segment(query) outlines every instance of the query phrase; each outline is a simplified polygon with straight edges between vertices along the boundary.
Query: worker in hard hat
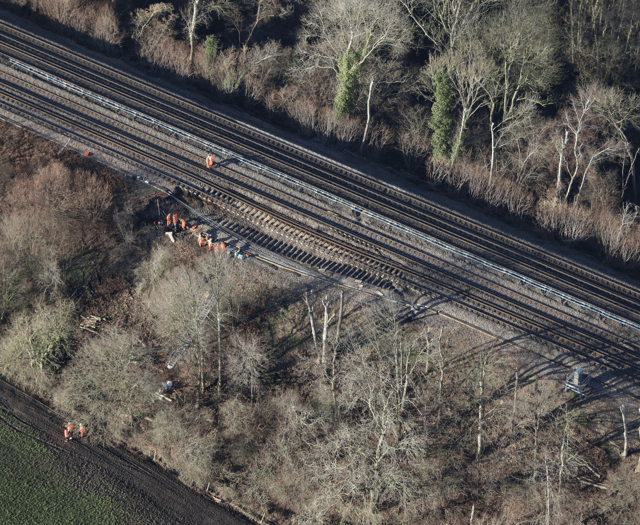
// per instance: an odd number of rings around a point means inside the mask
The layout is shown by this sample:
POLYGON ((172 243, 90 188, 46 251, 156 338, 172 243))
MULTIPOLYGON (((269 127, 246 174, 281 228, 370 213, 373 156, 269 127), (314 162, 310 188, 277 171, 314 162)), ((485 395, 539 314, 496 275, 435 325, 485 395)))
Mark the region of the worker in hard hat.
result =
POLYGON ((71 423, 67 423, 64 427, 64 434, 66 441, 68 441, 72 440, 73 432, 73 426, 71 423))

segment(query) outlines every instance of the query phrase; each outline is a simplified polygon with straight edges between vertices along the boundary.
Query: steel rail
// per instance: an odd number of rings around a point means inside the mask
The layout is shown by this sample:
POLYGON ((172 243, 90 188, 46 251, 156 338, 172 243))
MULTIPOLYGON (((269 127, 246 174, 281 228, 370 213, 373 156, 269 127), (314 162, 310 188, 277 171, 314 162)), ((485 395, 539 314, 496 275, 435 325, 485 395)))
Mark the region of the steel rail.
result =
MULTIPOLYGON (((436 287, 443 288, 455 296, 451 299, 464 308, 478 314, 487 316, 500 323, 520 331, 525 327, 532 331, 532 335, 537 338, 557 345, 559 340, 571 345, 570 349, 582 356, 599 361, 608 366, 614 361, 616 365, 632 369, 638 369, 637 364, 621 356, 604 351, 600 348, 592 346, 586 350, 584 341, 580 340, 574 333, 566 334, 557 323, 557 319, 536 311, 537 314, 551 324, 544 324, 538 321, 533 321, 530 316, 531 310, 527 315, 514 312, 513 307, 518 303, 510 298, 505 298, 510 305, 501 306, 477 296, 469 298, 469 289, 465 289, 458 286, 445 283, 429 275, 406 268, 389 265, 388 261, 378 262, 378 271, 390 267, 412 277, 436 287), (466 304, 456 297, 468 297, 476 306, 466 304), (590 352, 594 352, 603 357, 606 361, 604 362, 595 357, 590 352), (516 319, 520 324, 506 319, 516 319), (495 314, 488 314, 488 310, 492 310, 495 314), (553 334, 553 337, 542 334, 553 334)), ((126 143, 105 135, 101 135, 100 139, 110 141, 138 156, 145 157, 145 151, 132 147, 130 143, 126 143)), ((210 186, 211 182, 164 161, 158 161, 161 165, 182 173, 187 177, 210 186)), ((575 332, 581 331, 584 337, 596 339, 601 344, 605 345, 610 342, 600 338, 595 338, 592 333, 572 328, 575 332)), ((361 250, 354 250, 362 255, 376 260, 376 256, 366 253, 361 250)), ((79 127, 78 122, 67 118, 67 124, 79 127)), ((480 292, 488 292, 483 289, 472 283, 470 287, 474 287, 480 292)), ((33 105, 34 109, 43 110, 42 104, 33 105)), ((65 118, 55 113, 54 118, 65 120, 65 118)), ((95 131, 87 129, 87 133, 96 135, 95 131)), ((318 235, 317 231, 307 230, 314 235, 318 235)), ((327 242, 335 242, 335 239, 328 238, 327 242)), ((274 214, 273 210, 269 210, 269 214, 274 214)), ((437 272, 438 268, 431 268, 437 272)), ((286 220, 285 214, 282 220, 286 220)), ((493 291, 487 291, 496 295, 493 291)))
POLYGON ((515 279, 535 289, 558 298, 573 305, 632 329, 640 331, 640 325, 573 297, 518 273, 485 260, 475 255, 433 238, 423 233, 342 199, 323 190, 316 188, 270 168, 204 140, 180 129, 160 121, 143 113, 136 111, 65 81, 38 69, 9 57, 10 63, 32 75, 37 76, 68 91, 87 98, 118 112, 130 115, 133 118, 164 130, 168 133, 176 135, 187 141, 200 145, 204 151, 214 151, 220 155, 227 157, 256 170, 270 175, 286 182, 297 185, 329 201, 380 222, 393 229, 412 236, 464 259, 474 262, 505 276, 515 279))

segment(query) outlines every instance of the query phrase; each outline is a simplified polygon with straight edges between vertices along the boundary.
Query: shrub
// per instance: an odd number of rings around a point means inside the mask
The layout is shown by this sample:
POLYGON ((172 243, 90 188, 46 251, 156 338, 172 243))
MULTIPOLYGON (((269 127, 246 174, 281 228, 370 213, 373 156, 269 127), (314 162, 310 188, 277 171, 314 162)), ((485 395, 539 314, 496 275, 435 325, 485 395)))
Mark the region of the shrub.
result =
POLYGON ((32 312, 23 311, 14 315, 9 327, 0 344, 0 363, 8 377, 31 390, 45 392, 52 386, 53 372, 59 368, 68 355, 73 341, 72 337, 76 318, 76 307, 74 302, 69 299, 62 299, 51 305, 39 301, 32 312))

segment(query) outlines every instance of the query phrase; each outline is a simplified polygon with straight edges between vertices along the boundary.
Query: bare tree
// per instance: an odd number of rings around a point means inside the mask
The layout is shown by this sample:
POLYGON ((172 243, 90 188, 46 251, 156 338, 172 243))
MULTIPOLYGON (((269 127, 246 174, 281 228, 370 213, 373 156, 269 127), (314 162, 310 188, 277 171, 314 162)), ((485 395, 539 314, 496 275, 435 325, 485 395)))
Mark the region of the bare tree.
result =
POLYGON ((193 61, 196 38, 196 33, 199 27, 206 25, 210 20, 212 15, 215 13, 222 15, 230 10, 230 4, 225 0, 190 0, 188 4, 180 11, 184 26, 184 32, 188 38, 190 51, 189 56, 189 67, 193 67, 193 61))
MULTIPOLYGON (((574 198, 579 197, 585 182, 591 173, 602 162, 617 155, 621 150, 621 143, 612 137, 600 137, 599 132, 601 128, 594 107, 599 93, 594 86, 581 86, 575 96, 570 97, 568 105, 562 112, 562 123, 564 128, 569 131, 569 149, 564 155, 565 168, 569 175, 569 181, 564 197, 566 201, 574 190, 573 185, 576 179, 580 179, 580 185, 574 198)), ((557 186, 556 191, 560 191, 557 186)))
POLYGON ((492 8, 499 4, 499 0, 398 0, 400 4, 406 11, 415 25, 430 43, 432 48, 439 52, 443 52, 447 49, 453 49, 457 46, 459 38, 463 37, 476 25, 480 18, 492 8))
POLYGON ((255 31, 258 27, 265 24, 275 18, 288 18, 293 12, 293 4, 292 0, 236 0, 233 4, 229 4, 229 9, 226 10, 225 17, 236 31, 238 38, 238 46, 245 47, 250 44, 255 31), (246 35, 244 42, 242 37, 243 33, 246 35))
POLYGON ((494 174, 495 154, 498 147, 496 132, 508 122, 519 118, 522 114, 519 107, 522 102, 534 100, 537 104, 545 104, 548 93, 560 77, 560 65, 558 59, 560 47, 559 33, 553 3, 547 0, 516 0, 506 3, 504 8, 487 18, 483 26, 481 45, 485 46, 487 56, 495 57, 495 67, 483 87, 488 101, 491 148, 490 176, 494 174))
POLYGON ((315 307, 315 298, 312 289, 304 294, 304 301, 307 307, 312 337, 318 361, 320 363, 320 357, 318 349, 317 337, 316 332, 314 311, 315 307))
POLYGON ((623 163, 620 180, 621 198, 624 197, 630 178, 632 183, 634 199, 638 198, 635 163, 639 150, 633 151, 629 135, 635 130, 640 129, 640 96, 636 93, 628 94, 618 87, 601 87, 593 109, 600 118, 620 140, 624 146, 628 163, 627 173, 625 174, 625 163, 623 163))
POLYGON ((250 402, 253 404, 261 383, 260 377, 268 363, 269 359, 265 348, 258 334, 254 332, 245 332, 247 333, 234 332, 232 338, 230 351, 227 360, 227 373, 231 383, 243 391, 249 390, 250 402))
POLYGON ((140 418, 148 412, 154 400, 153 394, 161 382, 151 374, 150 351, 144 345, 136 333, 120 329, 112 328, 89 340, 80 347, 71 364, 62 374, 60 387, 55 391, 54 398, 58 406, 68 413, 81 420, 91 431, 91 436, 104 441, 111 439, 120 441, 133 426, 136 419, 140 418))
POLYGON ((192 268, 182 266, 168 272, 162 281, 150 291, 147 301, 148 306, 155 317, 155 330, 167 347, 189 350, 197 366, 197 380, 198 401, 204 392, 205 350, 204 325, 198 321, 203 307, 208 299, 204 276, 192 268))
POLYGON ((176 20, 176 16, 173 11, 175 9, 171 3, 155 3, 146 8, 136 9, 132 14, 131 20, 133 28, 132 37, 136 40, 140 40, 145 32, 152 28, 156 31, 171 32, 176 20))
POLYGON ((469 121, 478 110, 489 104, 485 94, 485 86, 489 78, 495 76, 496 65, 486 54, 485 49, 477 44, 477 34, 475 31, 465 38, 461 39, 457 47, 449 49, 439 56, 433 59, 423 68, 421 73, 423 85, 428 88, 432 85, 432 80, 439 71, 447 71, 461 111, 457 127, 457 132, 449 162, 453 164, 463 145, 465 132, 469 121))
POLYGON ((212 307, 210 315, 211 323, 217 337, 217 388, 218 394, 220 396, 222 380, 222 333, 227 320, 233 315, 232 308, 232 299, 234 292, 234 287, 232 278, 231 265, 234 260, 221 251, 210 257, 205 258, 200 265, 201 270, 206 280, 206 288, 209 294, 209 300, 212 301, 212 307))
POLYGON ((358 80, 365 63, 377 54, 383 52, 396 55, 403 52, 410 39, 410 29, 407 18, 400 10, 398 5, 381 0, 344 0, 337 2, 326 0, 313 0, 310 5, 309 12, 302 20, 302 27, 299 37, 300 43, 297 51, 301 59, 301 68, 309 71, 319 68, 327 68, 335 71, 338 83, 334 106, 336 115, 339 119, 350 111, 358 95, 358 80))
POLYGON ((61 299, 52 305, 41 301, 36 302, 32 311, 23 311, 12 316, 11 322, 0 343, 0 363, 5 374, 27 387, 39 391, 46 391, 53 373, 60 368, 67 357, 73 340, 74 323, 76 316, 76 304, 68 299, 61 299))

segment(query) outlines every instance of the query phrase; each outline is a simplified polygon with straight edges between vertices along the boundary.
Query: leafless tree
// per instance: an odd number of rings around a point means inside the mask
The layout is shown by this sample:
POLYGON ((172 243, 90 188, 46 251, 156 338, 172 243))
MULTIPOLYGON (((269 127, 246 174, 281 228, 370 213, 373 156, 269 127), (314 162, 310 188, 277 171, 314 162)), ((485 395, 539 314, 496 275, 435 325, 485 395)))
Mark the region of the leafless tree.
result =
POLYGON ((232 305, 232 299, 235 289, 232 277, 231 266, 234 260, 221 251, 203 260, 200 267, 206 281, 205 288, 209 295, 208 301, 212 301, 212 308, 209 317, 217 338, 217 391, 220 396, 222 380, 222 333, 228 319, 233 316, 232 305))
POLYGON ((628 94, 618 87, 602 87, 597 89, 598 95, 594 107, 594 111, 600 118, 620 140, 624 146, 626 154, 626 161, 628 162, 627 173, 624 172, 626 162, 622 167, 620 181, 621 198, 623 198, 627 188, 629 180, 631 179, 635 199, 638 197, 635 164, 639 149, 633 150, 629 136, 631 132, 640 128, 640 96, 636 93, 628 94))
POLYGON ((293 0, 235 0, 234 4, 230 4, 224 15, 227 20, 236 31, 238 38, 238 46, 245 47, 250 44, 255 31, 258 27, 267 23, 274 18, 287 18, 293 14, 293 0), (243 34, 247 34, 246 35, 243 41, 243 34))
POLYGON ((62 375, 61 384, 54 394, 54 400, 61 409, 83 422, 90 431, 92 437, 104 441, 111 439, 121 441, 134 425, 134 421, 147 413, 154 401, 153 393, 159 388, 160 380, 154 377, 150 371, 150 353, 136 333, 114 328, 106 330, 96 337, 89 340, 80 347, 70 366, 65 369, 62 375))
MULTIPOLYGON (((576 179, 580 179, 580 185, 575 196, 577 200, 587 179, 600 163, 619 154, 621 150, 621 143, 613 137, 599 137, 600 123, 594 110, 594 106, 597 100, 598 92, 594 86, 581 86, 576 95, 571 97, 567 108, 562 111, 562 123, 564 128, 569 131, 569 140, 568 149, 564 155, 565 168, 569 175, 569 181, 564 197, 566 201, 574 190, 573 185, 576 179)), ((557 186, 556 191, 560 191, 557 186)))
POLYGON ((196 40, 196 33, 199 27, 206 25, 210 20, 212 15, 216 13, 220 16, 227 12, 231 9, 229 2, 225 0, 189 0, 188 4, 180 11, 184 26, 184 32, 188 39, 189 43, 189 67, 193 67, 194 57, 194 52, 196 40))
POLYGON ((139 42, 145 32, 151 29, 155 32, 171 33, 175 24, 177 17, 174 12, 173 4, 165 2, 152 4, 146 8, 136 9, 132 14, 131 20, 133 28, 132 37, 139 42))
POLYGON ((250 402, 253 403, 259 389, 261 382, 260 377, 268 363, 269 359, 265 347, 258 334, 254 332, 245 332, 247 333, 234 332, 231 339, 231 345, 227 359, 227 372, 230 382, 241 390, 245 391, 249 391, 250 402))
POLYGON ((379 53, 399 54, 403 52, 410 39, 410 29, 407 18, 400 10, 397 4, 387 2, 383 0, 342 0, 338 2, 327 0, 312 0, 308 14, 303 17, 297 52, 301 60, 300 66, 303 70, 310 71, 320 68, 332 69, 336 73, 338 84, 334 105, 338 118, 349 112, 357 95, 357 86, 359 77, 366 62, 379 53))
POLYGON ((546 0, 516 0, 505 4, 504 8, 488 17, 483 25, 483 36, 481 45, 485 46, 487 56, 495 57, 495 66, 483 86, 488 102, 491 139, 491 151, 490 174, 493 175, 495 164, 495 155, 498 145, 496 135, 500 127, 522 116, 520 104, 530 99, 539 104, 544 104, 549 90, 559 80, 560 66, 558 61, 560 40, 553 2, 546 0))
POLYGON ((465 38, 460 39, 458 47, 449 49, 429 62, 421 71, 422 83, 428 88, 432 90, 432 80, 439 71, 447 71, 461 111, 458 123, 456 137, 452 149, 450 163, 453 164, 463 145, 464 135, 470 120, 478 110, 490 103, 485 94, 485 86, 489 78, 494 77, 496 65, 486 54, 485 49, 477 43, 477 34, 475 31, 465 38))
POLYGON ((430 43, 432 48, 439 52, 455 48, 460 38, 465 36, 489 10, 499 4, 499 0, 398 0, 400 4, 407 12, 415 25, 430 43))
POLYGON ((5 374, 28 388, 41 392, 46 391, 52 378, 52 373, 60 368, 64 360, 68 355, 73 340, 74 324, 76 316, 76 304, 68 299, 61 299, 53 304, 47 304, 43 301, 36 302, 32 311, 25 310, 12 316, 10 325, 4 334, 0 344, 0 362, 5 374))

